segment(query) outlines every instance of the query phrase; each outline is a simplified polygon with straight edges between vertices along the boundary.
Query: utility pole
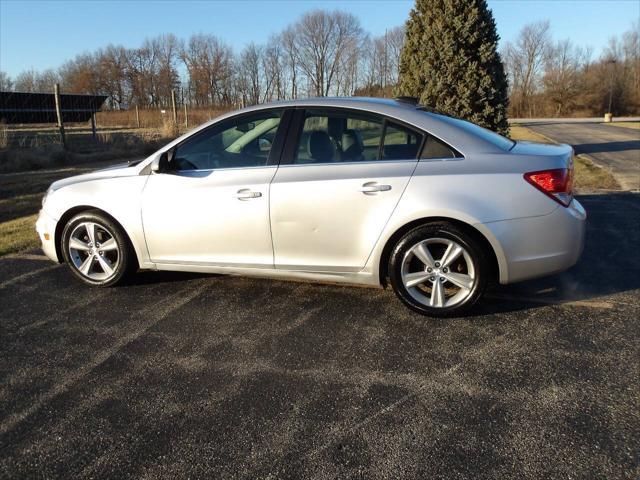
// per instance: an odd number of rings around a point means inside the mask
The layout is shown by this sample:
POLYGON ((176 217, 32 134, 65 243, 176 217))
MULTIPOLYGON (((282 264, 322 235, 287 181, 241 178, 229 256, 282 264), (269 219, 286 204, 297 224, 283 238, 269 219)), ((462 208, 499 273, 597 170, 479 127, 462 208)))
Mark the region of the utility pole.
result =
POLYGON ((188 104, 184 103, 184 107, 185 125, 185 129, 188 129, 188 114, 187 105, 188 104))
POLYGON ((139 109, 138 105, 135 106, 136 120, 137 128, 140 128, 140 124, 139 109))
POLYGON ((57 119, 57 123, 59 131, 60 141, 64 149, 66 149, 65 135, 63 122, 61 110, 61 105, 60 90, 59 85, 57 82, 54 86, 54 91, 55 103, 57 119))
POLYGON ((606 62, 610 67, 610 89, 609 94, 608 111, 605 113, 609 113, 612 114, 612 101, 614 85, 614 70, 616 62, 616 61, 613 57, 606 62))
POLYGON ((96 113, 94 110, 91 114, 91 121, 92 137, 95 142, 96 139, 96 113))
POLYGON ((171 92, 172 107, 173 113, 173 119, 174 127, 177 128, 178 122, 177 117, 176 98, 175 93, 175 89, 172 89, 171 92))

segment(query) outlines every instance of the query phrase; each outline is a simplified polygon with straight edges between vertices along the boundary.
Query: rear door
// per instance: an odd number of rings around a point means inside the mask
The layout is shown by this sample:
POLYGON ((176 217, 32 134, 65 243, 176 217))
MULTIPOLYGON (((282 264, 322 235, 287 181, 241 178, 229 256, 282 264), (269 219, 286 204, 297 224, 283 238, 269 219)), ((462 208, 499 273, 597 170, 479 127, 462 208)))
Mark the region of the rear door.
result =
POLYGON ((279 168, 272 182, 270 211, 275 265, 277 269, 347 272, 359 271, 363 268, 377 240, 400 198, 416 166, 418 153, 422 145, 423 135, 417 131, 387 120, 380 116, 357 111, 338 109, 297 109, 279 168))

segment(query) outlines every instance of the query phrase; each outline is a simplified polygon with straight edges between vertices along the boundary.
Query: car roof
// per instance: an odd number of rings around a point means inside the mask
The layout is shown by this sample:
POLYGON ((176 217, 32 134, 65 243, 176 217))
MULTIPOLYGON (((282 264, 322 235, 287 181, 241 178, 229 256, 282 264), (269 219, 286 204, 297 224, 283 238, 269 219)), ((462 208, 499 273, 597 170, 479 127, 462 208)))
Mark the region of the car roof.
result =
POLYGON ((204 124, 167 145, 166 150, 194 133, 222 120, 246 113, 278 108, 297 108, 304 107, 352 109, 381 115, 395 119, 424 131, 448 144, 466 156, 472 153, 504 153, 504 151, 488 141, 451 121, 447 116, 428 111, 428 108, 410 101, 384 98, 358 97, 313 97, 301 99, 276 101, 247 107, 241 109, 228 112, 204 124))

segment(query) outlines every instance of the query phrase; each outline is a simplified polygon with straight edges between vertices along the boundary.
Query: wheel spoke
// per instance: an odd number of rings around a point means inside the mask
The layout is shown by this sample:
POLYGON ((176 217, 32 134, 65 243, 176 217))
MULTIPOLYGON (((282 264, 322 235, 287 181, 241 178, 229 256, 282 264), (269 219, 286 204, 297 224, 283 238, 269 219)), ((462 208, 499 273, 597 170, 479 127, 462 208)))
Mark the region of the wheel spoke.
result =
POLYGON ((116 242, 114 238, 110 238, 110 239, 100 245, 99 250, 101 251, 116 250, 118 247, 116 242))
POLYGON ((95 224, 90 222, 84 224, 87 234, 89 241, 92 245, 95 245, 95 224))
POLYGON ((105 274, 109 276, 113 274, 113 269, 109 261, 102 256, 98 255, 100 256, 95 257, 97 258, 100 265, 105 274))
POLYGON ((451 242, 447 248, 440 262, 442 268, 447 267, 454 261, 463 253, 463 249, 457 243, 451 242))
POLYGON ((429 267, 434 268, 434 261, 430 252, 427 247, 425 243, 421 243, 413 248, 413 252, 416 257, 424 264, 429 267))
POLYGON ((88 244, 79 239, 74 237, 70 237, 69 242, 69 246, 71 249, 83 251, 88 251, 92 248, 88 246, 88 244))
POLYGON ((445 273, 447 274, 442 273, 440 274, 452 283, 461 288, 466 290, 470 290, 472 288, 474 279, 469 275, 451 272, 445 273))
POLYGON ((88 276, 93 262, 93 256, 89 255, 78 268, 79 271, 85 275, 88 276))
POLYGON ((426 272, 422 271, 420 272, 410 273, 403 276, 404 285, 408 288, 414 287, 428 280, 431 275, 426 272))
POLYGON ((444 288, 442 284, 443 282, 437 281, 433 283, 430 301, 430 306, 435 307, 443 307, 445 303, 445 295, 444 288))

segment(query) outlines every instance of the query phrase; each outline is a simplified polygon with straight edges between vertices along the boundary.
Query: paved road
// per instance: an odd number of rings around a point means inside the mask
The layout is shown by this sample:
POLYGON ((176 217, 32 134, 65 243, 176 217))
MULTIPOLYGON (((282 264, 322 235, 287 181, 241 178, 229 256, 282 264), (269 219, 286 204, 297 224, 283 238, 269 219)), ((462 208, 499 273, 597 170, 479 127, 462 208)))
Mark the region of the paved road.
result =
MULTIPOLYGON (((576 118, 572 117, 562 118, 550 118, 510 118, 508 123, 515 124, 548 123, 552 122, 557 123, 603 123, 603 117, 586 117, 576 118)), ((636 122, 640 121, 640 117, 614 117, 614 122, 636 122)))
POLYGON ((554 120, 547 123, 534 123, 527 125, 527 127, 556 141, 573 145, 577 154, 586 154, 593 159, 596 163, 609 169, 625 190, 640 190, 640 130, 594 123, 558 123, 554 120))
POLYGON ((586 249, 581 263, 563 275, 494 290, 473 317, 441 321, 417 316, 401 306, 389 291, 230 277, 149 273, 137 275, 130 286, 110 289, 89 289, 78 284, 64 266, 52 265, 35 252, 0 261, 0 477, 5 478, 368 478, 637 478, 640 437, 640 254, 640 196, 629 193, 581 197, 590 216, 586 249))

